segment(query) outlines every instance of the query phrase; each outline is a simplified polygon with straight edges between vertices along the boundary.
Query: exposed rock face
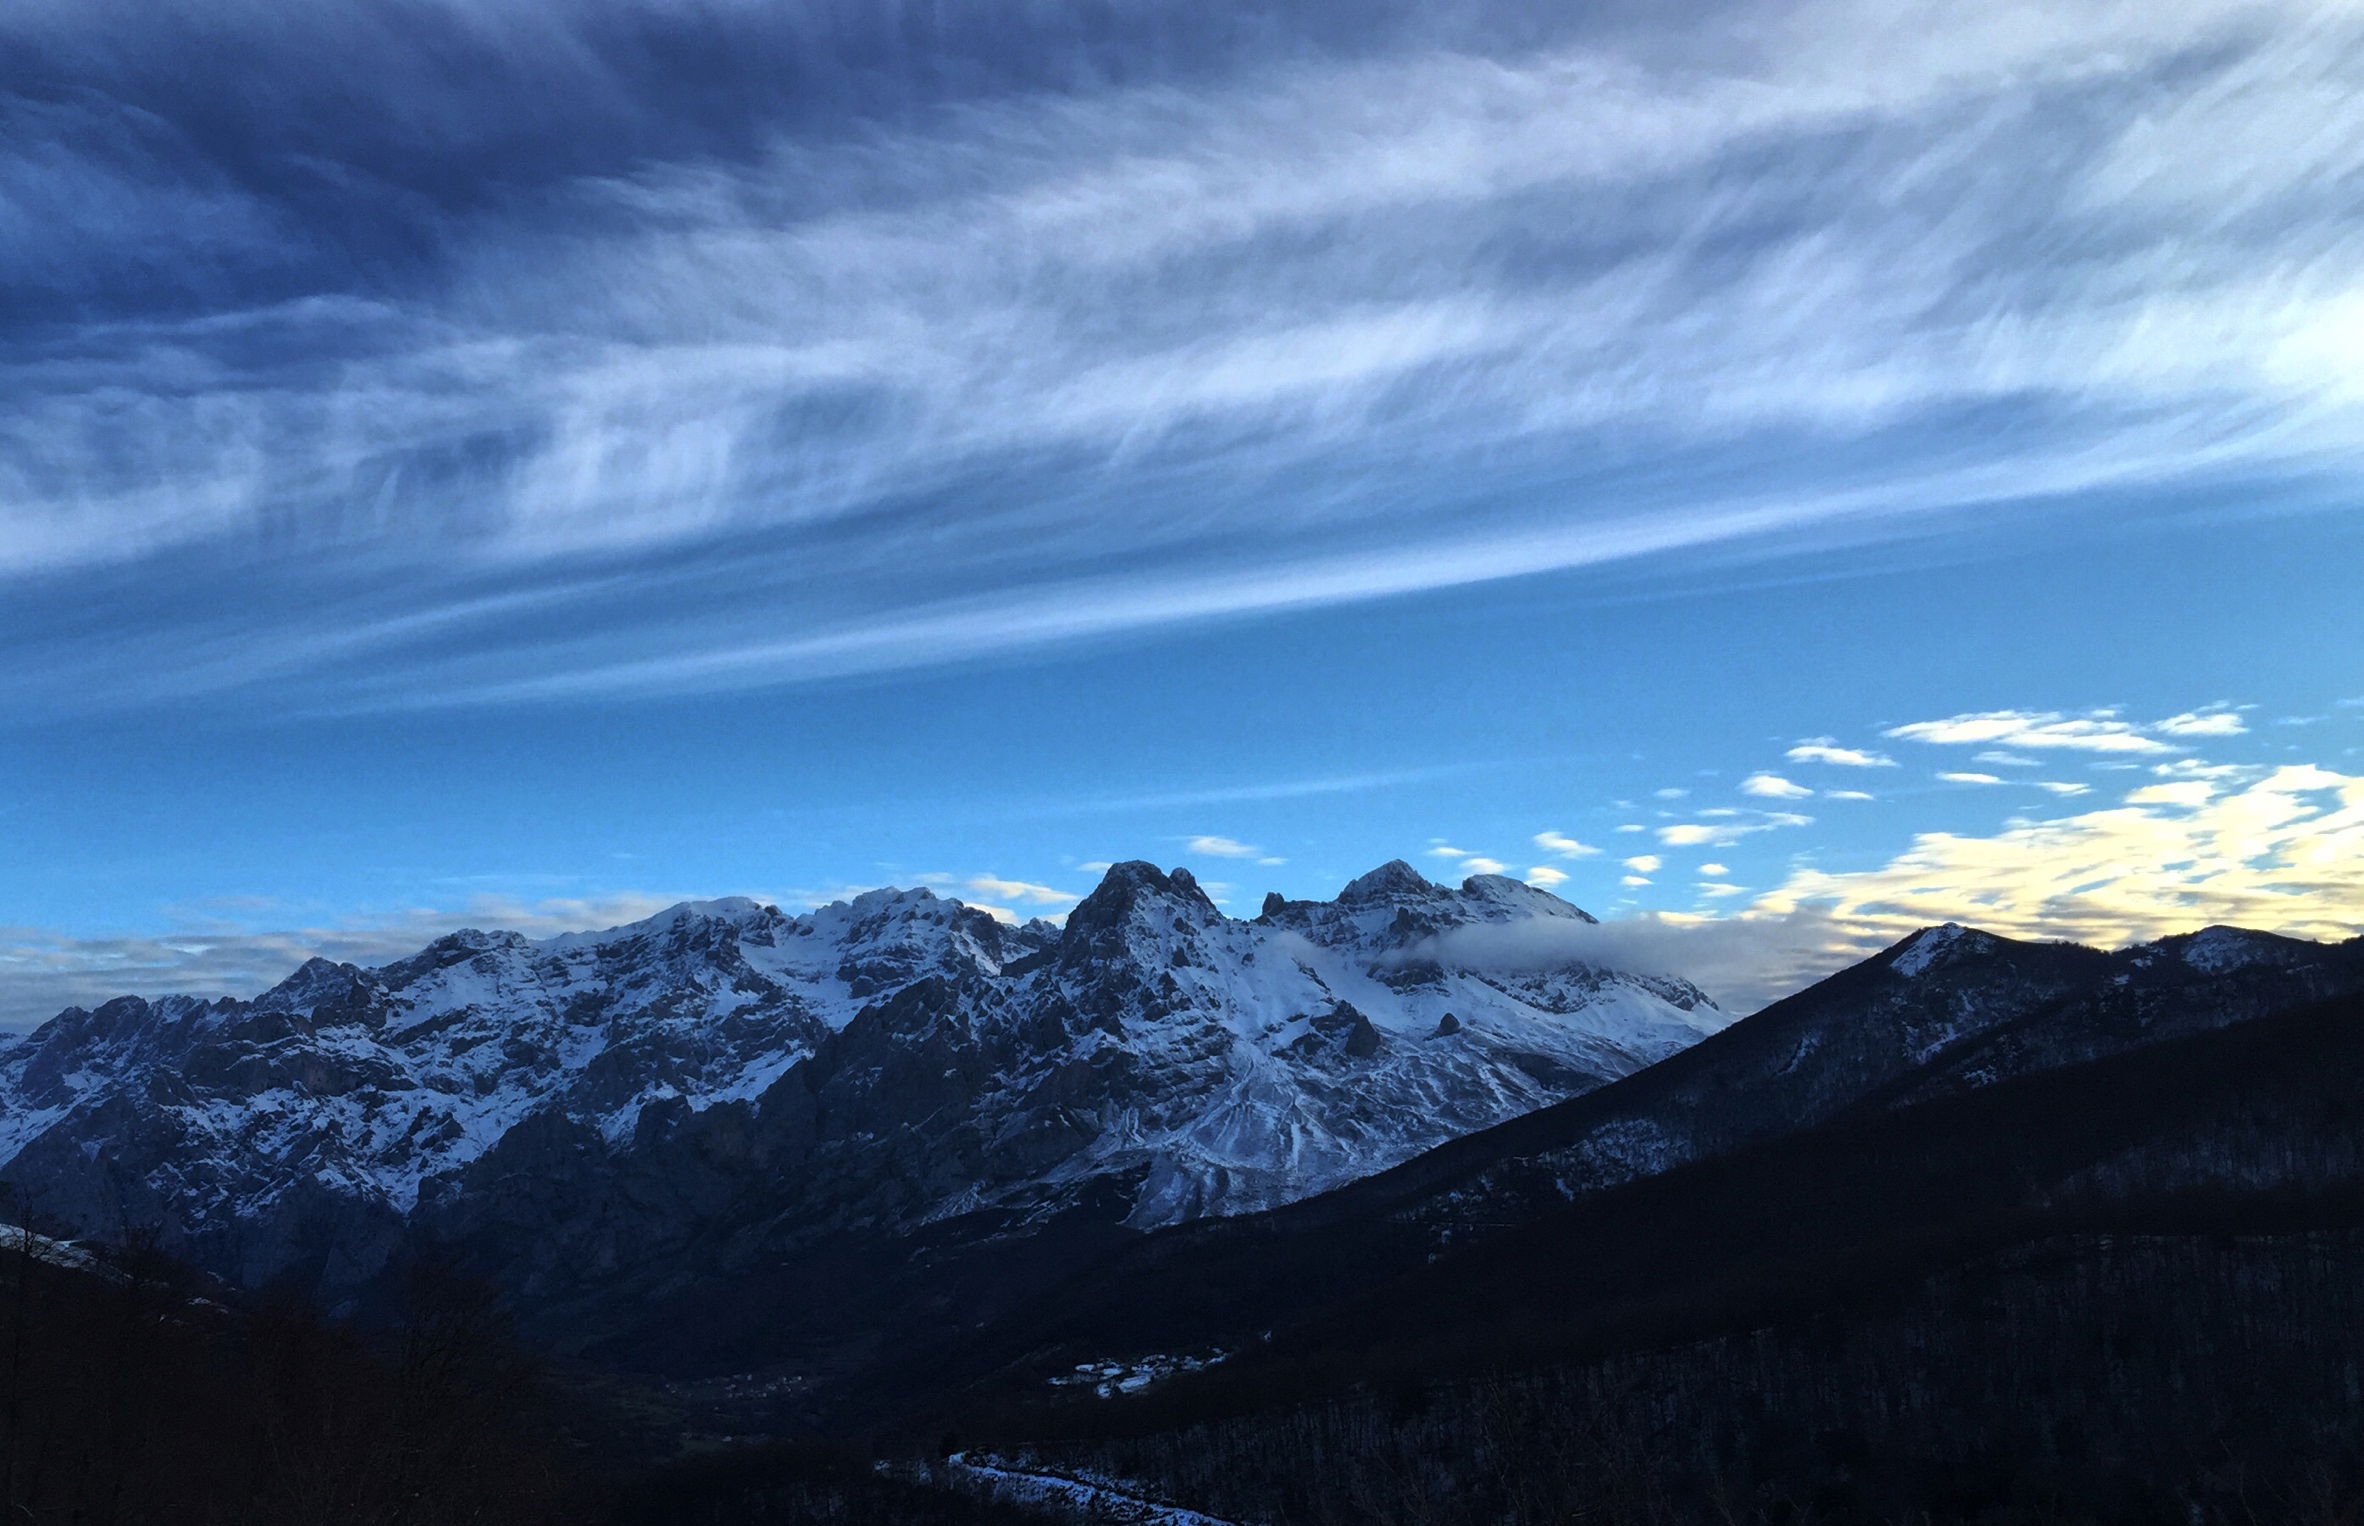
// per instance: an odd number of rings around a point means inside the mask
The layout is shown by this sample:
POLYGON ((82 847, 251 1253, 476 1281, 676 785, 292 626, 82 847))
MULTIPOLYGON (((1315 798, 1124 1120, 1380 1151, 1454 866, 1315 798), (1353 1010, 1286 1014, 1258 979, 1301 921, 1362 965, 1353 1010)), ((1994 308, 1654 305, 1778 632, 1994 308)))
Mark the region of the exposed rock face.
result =
POLYGON ((1565 959, 1490 970, 1455 962, 1446 933, 1479 925, 1592 920, 1556 897, 1499 876, 1439 887, 1399 861, 1356 880, 1334 903, 1270 900, 1254 922, 1226 918, 1186 871, 1120 863, 1065 922, 1012 927, 926 891, 879 891, 795 917, 746 901, 689 903, 632 926, 544 940, 466 931, 375 971, 316 960, 252 1002, 128 998, 63 1015, 0 1052, 0 1174, 42 1194, 43 1209, 94 1231, 152 1223, 194 1258, 247 1283, 294 1276, 331 1289, 359 1287, 411 1236, 466 1244, 543 1309, 680 1293, 757 1266, 844 1270, 845 1246, 996 1243, 1080 1225, 1137 1229, 1288 1202, 1644 1067, 1729 1021, 1690 985, 1565 959))

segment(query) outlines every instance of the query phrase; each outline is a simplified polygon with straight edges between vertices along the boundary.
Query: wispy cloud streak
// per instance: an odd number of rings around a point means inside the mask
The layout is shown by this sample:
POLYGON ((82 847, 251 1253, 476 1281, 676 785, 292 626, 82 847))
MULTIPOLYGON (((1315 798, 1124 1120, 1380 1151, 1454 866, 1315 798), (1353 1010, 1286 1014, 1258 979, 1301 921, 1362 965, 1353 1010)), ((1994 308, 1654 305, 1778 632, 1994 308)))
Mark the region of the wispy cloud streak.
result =
POLYGON ((2001 6, 1911 18, 1842 0, 1710 8, 1679 43, 1602 24, 1537 30, 1506 10, 1254 11, 1240 33, 1119 6, 1109 35, 993 36, 937 15, 478 1, 284 16, 274 7, 25 6, 0 19, 0 48, 25 61, 0 86, 0 281, 19 297, 0 344, 0 576, 24 591, 0 617, 19 704, 128 703, 238 689, 331 708, 738 688, 1737 542, 1777 551, 1812 533, 1889 534, 1947 508, 2213 475, 2353 474, 2364 278, 2352 191, 2364 144, 2327 126, 2364 83, 2364 22, 2308 3, 2001 6), (281 66, 259 87, 171 79, 175 40, 281 66), (95 629, 69 616, 124 580, 210 590, 95 629), (110 640, 171 654, 130 670, 110 640))

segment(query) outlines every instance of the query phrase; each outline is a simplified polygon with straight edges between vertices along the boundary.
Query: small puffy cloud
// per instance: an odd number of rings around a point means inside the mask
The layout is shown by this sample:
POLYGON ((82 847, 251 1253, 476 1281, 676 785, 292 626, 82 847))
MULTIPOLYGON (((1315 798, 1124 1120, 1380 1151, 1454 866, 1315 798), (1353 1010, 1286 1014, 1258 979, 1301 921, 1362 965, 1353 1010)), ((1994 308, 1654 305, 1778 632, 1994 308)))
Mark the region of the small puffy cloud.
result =
POLYGON ((1975 754, 1973 760, 1995 766, 2022 768, 2040 767, 2042 760, 2002 750, 1988 749, 1975 754))
MULTIPOLYGON (((965 888, 976 893, 1011 900, 1040 904, 1071 903, 1079 898, 1073 893, 1044 885, 1000 878, 989 873, 970 877, 965 883, 965 888)), ((981 906, 977 909, 990 911, 994 908, 981 906)))
POLYGON ((1869 793, 1857 790, 1824 791, 1823 798, 1830 800, 1851 801, 1869 801, 1877 798, 1869 793))
POLYGON ((1567 873, 1549 865, 1530 866, 1525 872, 1524 877, 1527 883, 1546 890, 1567 882, 1570 877, 1567 873))
POLYGON ((1620 833, 1640 833, 1648 830, 1647 826, 1637 823, 1620 824, 1615 830, 1620 833))
POLYGON ((1288 861, 1285 857, 1275 856, 1265 856, 1257 858, 1257 863, 1261 866, 1276 867, 1285 865, 1288 861))
POLYGON ((1624 866, 1638 873, 1655 873, 1662 865, 1662 859, 1655 855, 1639 855, 1623 860, 1624 866))
POLYGON ((1094 861, 1078 865, 1079 872, 1098 874, 1103 874, 1115 866, 1109 861, 1094 861))
POLYGON ((1730 872, 1727 866, 1720 863, 1704 863, 1699 866, 1699 873, 1704 877, 1719 879, 1727 876, 1730 872))
POLYGON ((2205 711, 2184 713, 2156 723, 2152 729, 2171 736, 2188 737, 2225 737, 2245 734, 2248 729, 2242 717, 2230 709, 2214 708, 2205 711))
POLYGON ((1191 836, 1186 843, 1186 850, 1197 855, 1230 858, 1257 858, 1262 856, 1263 849, 1222 835, 1203 834, 1191 836))
POLYGON ((2062 797, 2073 797, 2090 793, 2091 786, 2082 782, 2047 781, 2033 781, 2036 787, 2062 797))
POLYGON ((1790 761, 1816 763, 1853 767, 1897 767, 1894 759, 1876 752, 1840 746, 1830 737, 1807 738, 1789 749, 1785 755, 1790 761))
POLYGON ((1506 872, 1508 866, 1504 861, 1451 846, 1440 839, 1431 839, 1433 846, 1428 850, 1429 856, 1457 861, 1460 869, 1467 874, 1501 874, 1506 872))
POLYGON ((1891 738, 1941 745, 1994 745, 2029 749, 2078 750, 2106 753, 2158 753, 2170 750, 2166 745, 2108 711, 2093 711, 2077 717, 2058 712, 2003 710, 1961 714, 1943 719, 1900 725, 1884 733, 1891 738))
POLYGON ((1556 831, 1547 830, 1536 834, 1532 840, 1535 845, 1562 858, 1574 859, 1599 855, 1602 850, 1556 831))
POLYGON ((1744 794, 1761 798, 1795 799, 1806 798, 1814 794, 1813 790, 1771 773, 1760 772, 1750 775, 1741 782, 1739 789, 1744 794))
POLYGON ((1948 772, 1938 772, 1936 777, 1943 782, 1976 785, 2003 785, 2005 780, 1993 774, 1977 772, 1948 772))
POLYGON ((1641 887, 1650 885, 1652 881, 1647 877, 1638 875, 1628 875, 1621 878, 1620 884, 1627 887, 1641 887))
POLYGON ((1704 881, 1697 886, 1699 895, 1709 898, 1726 898, 1746 893, 1746 887, 1734 884, 1704 881))

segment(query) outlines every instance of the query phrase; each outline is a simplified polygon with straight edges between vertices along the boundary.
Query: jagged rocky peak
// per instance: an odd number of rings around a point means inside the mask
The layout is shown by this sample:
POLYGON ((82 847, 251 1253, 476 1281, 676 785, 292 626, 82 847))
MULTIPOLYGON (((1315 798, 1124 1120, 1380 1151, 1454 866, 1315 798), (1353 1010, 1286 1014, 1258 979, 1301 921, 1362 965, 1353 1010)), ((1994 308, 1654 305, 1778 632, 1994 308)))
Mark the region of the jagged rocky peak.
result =
POLYGON ((744 897, 722 897, 678 902, 648 917, 601 933, 576 935, 606 939, 660 931, 691 921, 714 920, 737 922, 760 919, 768 909, 752 899, 744 897))
POLYGON ((1186 868, 1163 871, 1147 861, 1134 860, 1112 864, 1094 890, 1069 914, 1061 941, 1062 949, 1108 955, 1116 950, 1110 939, 1120 939, 1126 927, 1157 914, 1168 926, 1203 927, 1222 920, 1222 915, 1186 868))
POLYGON ((1292 901, 1268 895, 1257 922, 1294 931, 1322 945, 1377 958, 1399 957, 1452 930, 1482 923, 1501 923, 1536 919, 1582 923, 1595 921, 1589 914, 1545 890, 1500 874, 1473 875, 1454 888, 1432 882, 1403 860, 1397 858, 1351 881, 1333 901, 1292 901))
POLYGON ((1444 888, 1426 879, 1409 863, 1399 858, 1391 860, 1349 882, 1341 891, 1337 899, 1341 904, 1359 904, 1380 901, 1433 896, 1444 888))
POLYGON ((643 919, 611 929, 558 935, 542 946, 554 950, 609 948, 641 943, 664 948, 685 948, 774 933, 790 925, 790 919, 777 909, 743 896, 679 902, 643 919))
POLYGON ((315 956, 307 960, 285 979, 255 998, 255 1007, 276 1010, 297 1010, 307 1007, 327 993, 343 991, 363 973, 358 967, 315 956))
POLYGON ((522 935, 513 931, 493 932, 465 928, 437 939, 413 956, 382 967, 377 973, 387 988, 398 992, 415 982, 437 972, 496 953, 507 952, 523 953, 531 947, 522 935))
POLYGON ((317 1013, 330 1018, 342 1013, 363 1021, 378 987, 370 973, 356 966, 314 956, 283 981, 256 997, 252 1005, 259 1011, 309 1015, 317 1013))

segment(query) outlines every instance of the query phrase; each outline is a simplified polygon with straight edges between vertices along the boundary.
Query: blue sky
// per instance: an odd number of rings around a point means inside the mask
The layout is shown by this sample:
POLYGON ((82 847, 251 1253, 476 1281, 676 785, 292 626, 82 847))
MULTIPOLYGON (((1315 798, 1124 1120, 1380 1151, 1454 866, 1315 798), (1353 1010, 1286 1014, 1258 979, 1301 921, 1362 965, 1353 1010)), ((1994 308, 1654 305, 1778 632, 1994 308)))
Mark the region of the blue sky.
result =
POLYGON ((1112 857, 1189 864, 1247 914, 1265 889, 1314 895, 1393 855, 1445 878, 1498 863, 1618 920, 1631 957, 1684 968, 1746 1006, 1924 918, 2110 941, 2223 918, 2327 935, 2364 925, 2363 640, 2355 588, 2364 252, 2356 217, 2364 22, 2313 4, 2003 5, 1968 14, 1837 3, 1708 5, 1671 30, 1640 8, 1110 5, 1088 13, 553 0, 139 6, 35 1, 0 25, 0 847, 0 1021, 123 990, 252 990, 308 951, 381 958, 466 921, 544 928, 616 921, 680 896, 748 892, 790 902, 915 881, 1020 915, 1060 913, 1112 857))

